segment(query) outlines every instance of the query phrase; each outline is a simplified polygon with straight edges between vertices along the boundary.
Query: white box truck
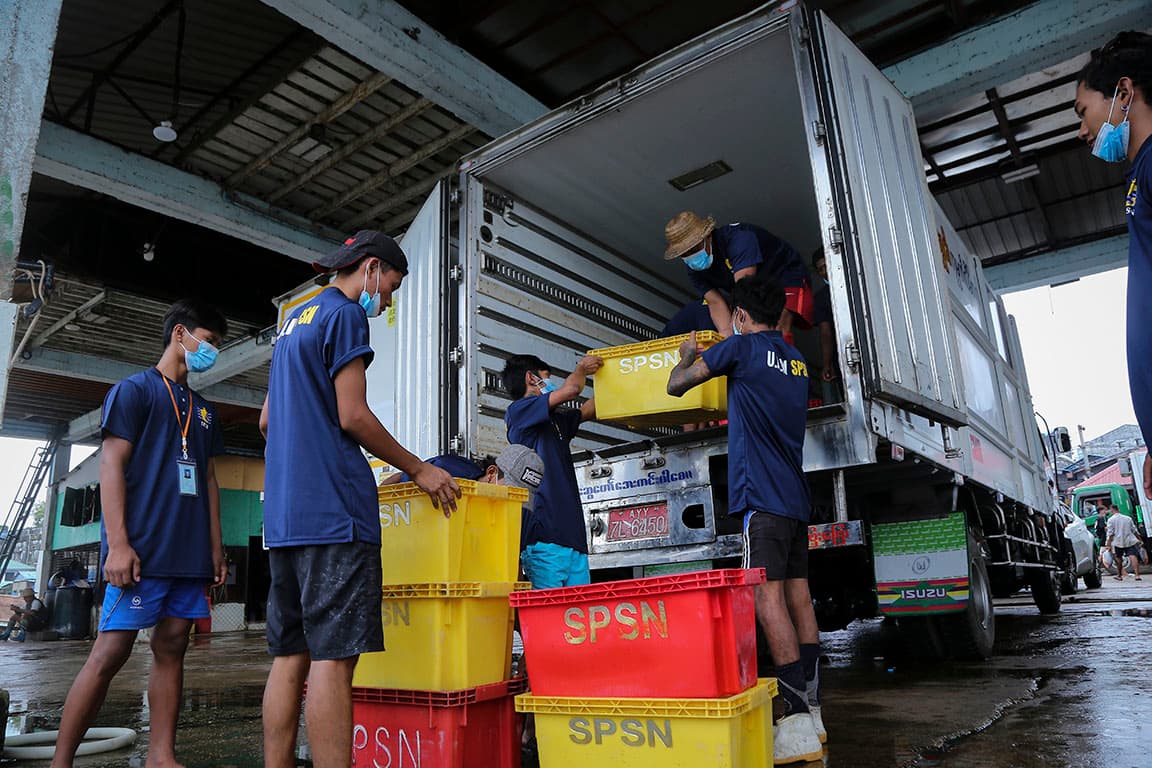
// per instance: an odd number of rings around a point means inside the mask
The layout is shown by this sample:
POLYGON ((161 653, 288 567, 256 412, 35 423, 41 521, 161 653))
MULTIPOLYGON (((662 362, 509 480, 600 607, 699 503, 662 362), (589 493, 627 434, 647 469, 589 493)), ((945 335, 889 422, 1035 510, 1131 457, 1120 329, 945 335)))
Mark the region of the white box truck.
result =
MULTIPOLYGON (((681 209, 764 226, 806 253, 825 247, 844 400, 809 410, 804 460, 813 494, 811 583, 824 629, 842 627, 856 617, 890 615, 937 654, 987 656, 995 638, 991 598, 1028 587, 1042 612, 1057 611, 1068 548, 1055 521, 1020 348, 1012 320, 930 195, 910 104, 825 15, 795 2, 767 6, 688 43, 464 157, 458 177, 436 189, 402 241, 413 266, 392 311, 371 323, 377 362, 369 370, 370 403, 403 444, 425 457, 446 452, 480 456, 497 452, 507 440, 503 415, 509 400, 498 380, 505 359, 513 353, 535 353, 563 377, 585 350, 652 339, 668 318, 693 297, 680 264, 663 262, 662 224, 681 209)), ((638 431, 607 424, 589 424, 576 441, 592 568, 600 579, 722 563, 739 554, 738 522, 727 513, 726 431, 638 431), (663 519, 657 525, 611 526, 638 508, 663 519)), ((798 332, 797 345, 816 360, 816 335, 798 332)))

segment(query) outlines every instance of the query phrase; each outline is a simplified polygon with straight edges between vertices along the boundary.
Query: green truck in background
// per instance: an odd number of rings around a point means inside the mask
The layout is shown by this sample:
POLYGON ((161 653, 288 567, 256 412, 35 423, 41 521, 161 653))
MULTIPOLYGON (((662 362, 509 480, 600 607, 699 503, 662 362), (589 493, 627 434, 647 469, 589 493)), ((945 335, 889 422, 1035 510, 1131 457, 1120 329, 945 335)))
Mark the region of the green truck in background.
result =
MULTIPOLYGON (((1133 519, 1147 547, 1149 543, 1149 517, 1152 513, 1152 502, 1144 492, 1143 483, 1144 464, 1148 455, 1147 450, 1141 449, 1119 459, 1121 477, 1131 480, 1131 484, 1121 483, 1110 483, 1079 487, 1073 491, 1072 510, 1084 520, 1089 529, 1094 532, 1098 514, 1103 504, 1113 503, 1121 513, 1133 519)), ((1097 541, 1102 548, 1106 542, 1097 541)))

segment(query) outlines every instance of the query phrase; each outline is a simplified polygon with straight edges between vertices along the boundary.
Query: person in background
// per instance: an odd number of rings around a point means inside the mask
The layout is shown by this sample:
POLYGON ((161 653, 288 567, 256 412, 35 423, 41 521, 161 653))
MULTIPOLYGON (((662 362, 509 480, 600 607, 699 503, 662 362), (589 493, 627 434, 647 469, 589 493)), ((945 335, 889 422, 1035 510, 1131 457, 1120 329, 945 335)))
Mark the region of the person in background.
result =
MULTIPOLYGON (((1147 300, 1152 288, 1152 143, 1149 139, 1152 134, 1152 34, 1127 30, 1118 34, 1101 48, 1092 51, 1090 59, 1078 74, 1074 108, 1080 123, 1078 135, 1092 148, 1092 154, 1107 163, 1130 163, 1126 178, 1123 204, 1129 235, 1127 310, 1127 352, 1130 389, 1135 412, 1146 445, 1152 445, 1152 334, 1147 333, 1152 321, 1152 304, 1147 300)), ((1152 461, 1145 461, 1143 483, 1146 495, 1152 496, 1152 461)))
POLYGON ((1093 506, 1096 515, 1096 519, 1094 527, 1094 532, 1099 546, 1104 549, 1107 538, 1107 522, 1108 518, 1107 509, 1107 505, 1101 504, 1099 507, 1093 506))
POLYGON ((1135 524, 1131 517, 1120 513, 1116 507, 1110 504, 1107 528, 1107 541, 1106 546, 1112 548, 1117 571, 1116 580, 1123 581, 1125 577, 1125 557, 1130 562, 1136 580, 1141 580, 1139 565, 1139 552, 1141 541, 1135 524))
POLYGON ((263 701, 265 764, 269 768, 293 768, 303 684, 309 683, 305 720, 313 758, 317 767, 349 766, 352 753, 352 675, 360 654, 384 649, 380 612, 382 580, 378 494, 374 475, 362 449, 408 474, 444 513, 450 516, 461 491, 448 472, 420 460, 401 446, 367 407, 365 371, 373 358, 367 322, 389 306, 409 269, 406 256, 391 237, 365 229, 312 266, 320 273, 336 273, 327 287, 287 317, 275 342, 267 396, 260 415, 260 427, 267 440, 264 517, 270 576, 267 617, 268 648, 273 660, 263 701))
POLYGON ((821 361, 820 371, 822 400, 826 404, 840 401, 842 397, 837 386, 840 376, 830 287, 827 281, 828 273, 824 249, 821 247, 812 254, 812 267, 818 279, 813 298, 813 323, 819 334, 821 361))
POLYGON ((35 591, 30 588, 24 588, 19 595, 26 601, 23 607, 16 605, 11 606, 11 616, 6 627, 0 634, 0 641, 10 639, 15 642, 23 642, 26 638, 28 632, 37 632, 43 630, 48 624, 48 613, 46 605, 36 595, 35 591))
POLYGON ((536 589, 582 585, 590 583, 586 527, 570 447, 583 421, 595 420, 595 404, 592 398, 575 408, 564 407, 581 395, 588 377, 603 365, 601 358, 587 355, 578 362, 573 372, 559 386, 550 380, 550 366, 533 355, 513 355, 507 360, 502 373, 502 384, 512 399, 505 416, 509 442, 529 447, 539 455, 545 470, 523 533, 524 547, 521 560, 526 576, 536 589))
POLYGON ((785 712, 775 727, 774 759, 777 764, 820 759, 826 734, 821 717, 818 671, 819 634, 808 584, 808 521, 812 510, 802 457, 806 427, 808 368, 800 353, 783 339, 779 321, 787 314, 785 290, 763 274, 740 279, 734 286, 733 335, 699 354, 694 334, 680 346, 681 361, 670 374, 666 392, 678 397, 715 376, 728 376, 729 511, 743 519, 744 567, 765 568, 767 582, 756 587, 756 613, 771 650, 785 712))
POLYGON ((215 363, 228 326, 221 312, 199 301, 183 300, 171 306, 164 318, 162 355, 155 366, 119 382, 106 396, 102 410, 100 471, 102 570, 107 583, 97 638, 66 699, 52 765, 56 768, 71 766, 83 736, 96 717, 111 682, 131 654, 139 629, 151 628, 152 661, 148 687, 150 730, 147 767, 176 766, 175 735, 182 694, 184 657, 193 621, 210 615, 204 587, 223 585, 227 572, 221 533, 219 494, 213 458, 224 452, 223 439, 213 406, 187 385, 188 373, 208 371, 215 363))
POLYGON ((764 274, 785 287, 787 311, 781 322, 780 329, 785 340, 791 343, 793 326, 805 329, 812 327, 812 295, 803 261, 793 246, 757 225, 736 223, 717 228, 713 217, 702 218, 692 211, 683 211, 670 220, 665 227, 666 249, 664 255, 665 260, 680 259, 684 264, 692 286, 706 303, 713 325, 724 337, 732 334, 732 313, 729 305, 735 281, 754 274, 764 274))

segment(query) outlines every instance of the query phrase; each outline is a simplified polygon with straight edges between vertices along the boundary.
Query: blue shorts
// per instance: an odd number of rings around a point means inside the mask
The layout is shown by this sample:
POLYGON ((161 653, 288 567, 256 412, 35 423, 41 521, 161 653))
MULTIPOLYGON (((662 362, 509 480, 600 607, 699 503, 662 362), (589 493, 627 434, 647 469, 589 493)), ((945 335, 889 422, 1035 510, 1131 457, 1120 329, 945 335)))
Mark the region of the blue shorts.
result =
POLYGON ((118 630, 136 630, 153 627, 165 617, 193 620, 208 617, 210 613, 206 596, 207 582, 201 579, 143 578, 135 585, 124 589, 107 585, 103 604, 99 631, 118 630))
POLYGON ((586 585, 590 583, 590 575, 587 555, 570 548, 553 543, 537 542, 526 547, 522 554, 522 564, 524 572, 534 589, 542 589, 586 585))

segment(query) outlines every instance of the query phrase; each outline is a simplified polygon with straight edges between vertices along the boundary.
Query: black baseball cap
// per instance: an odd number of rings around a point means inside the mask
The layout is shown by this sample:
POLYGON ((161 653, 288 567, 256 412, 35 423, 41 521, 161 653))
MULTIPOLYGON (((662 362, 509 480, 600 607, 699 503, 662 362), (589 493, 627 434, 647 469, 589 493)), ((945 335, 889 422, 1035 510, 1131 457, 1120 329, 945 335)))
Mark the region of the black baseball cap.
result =
POLYGON ((404 275, 408 275, 408 262, 406 256, 394 239, 376 230, 362 230, 345 240, 341 246, 321 259, 312 263, 312 267, 319 273, 326 273, 341 269, 368 257, 376 257, 404 275))

